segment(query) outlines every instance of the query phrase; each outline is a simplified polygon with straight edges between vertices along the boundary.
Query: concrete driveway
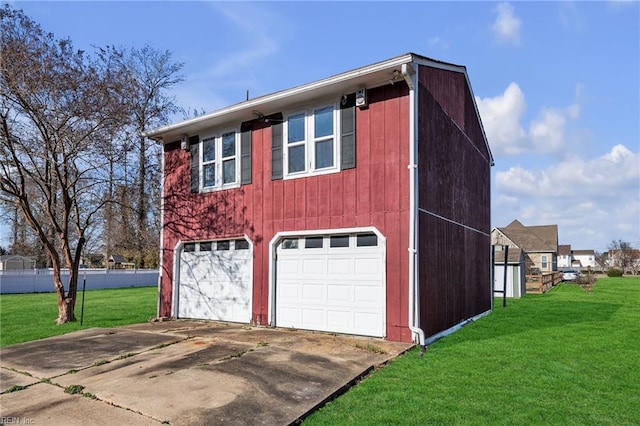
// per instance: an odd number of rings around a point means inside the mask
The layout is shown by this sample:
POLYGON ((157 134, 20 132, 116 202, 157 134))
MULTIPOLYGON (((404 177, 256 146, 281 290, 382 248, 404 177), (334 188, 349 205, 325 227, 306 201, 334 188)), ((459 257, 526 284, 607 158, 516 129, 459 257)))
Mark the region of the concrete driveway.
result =
POLYGON ((0 415, 2 423, 46 425, 103 425, 124 424, 151 425, 240 424, 285 425, 298 422, 310 412, 344 390, 363 375, 409 349, 412 345, 385 341, 380 339, 222 323, 179 320, 149 323, 110 329, 90 329, 0 349, 0 415))

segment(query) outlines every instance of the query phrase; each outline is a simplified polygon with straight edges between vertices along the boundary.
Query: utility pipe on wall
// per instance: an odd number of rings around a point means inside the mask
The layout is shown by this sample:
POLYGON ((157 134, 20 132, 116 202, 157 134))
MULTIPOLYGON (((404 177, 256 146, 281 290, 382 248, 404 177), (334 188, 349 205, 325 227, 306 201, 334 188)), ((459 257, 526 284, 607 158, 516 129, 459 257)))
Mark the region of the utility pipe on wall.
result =
POLYGON ((409 198, 409 245, 408 249, 409 253, 409 284, 408 292, 409 294, 408 325, 413 334, 413 340, 421 346, 425 347, 425 337, 424 332, 419 326, 419 291, 417 275, 417 232, 418 228, 417 223, 417 152, 416 129, 416 114, 418 106, 415 94, 415 86, 414 77, 417 82, 417 67, 414 67, 412 76, 407 63, 401 65, 401 72, 403 77, 409 88, 409 100, 410 104, 409 113, 409 198))

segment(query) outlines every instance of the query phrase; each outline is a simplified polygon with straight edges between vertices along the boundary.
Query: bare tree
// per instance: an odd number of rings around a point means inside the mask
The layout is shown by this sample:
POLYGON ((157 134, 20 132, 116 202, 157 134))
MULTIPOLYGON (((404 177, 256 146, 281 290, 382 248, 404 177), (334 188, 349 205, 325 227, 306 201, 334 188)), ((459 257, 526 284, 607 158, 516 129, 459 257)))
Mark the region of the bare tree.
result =
POLYGON ((154 206, 160 206, 160 167, 159 160, 160 146, 142 135, 149 129, 167 123, 171 115, 179 111, 174 98, 166 94, 169 89, 183 81, 183 77, 179 74, 184 65, 173 61, 171 51, 158 51, 147 44, 142 49, 129 49, 122 60, 132 81, 127 92, 127 101, 133 129, 132 134, 136 135, 137 143, 132 146, 137 152, 137 180, 135 184, 135 194, 128 199, 136 201, 129 205, 135 213, 134 245, 130 248, 137 252, 138 263, 144 268, 150 249, 158 257, 159 229, 151 219, 151 213, 158 213, 154 206))
POLYGON ((92 57, 74 49, 69 39, 56 39, 20 11, 5 5, 0 11, 0 156, 6 160, 0 163, 0 199, 17 207, 44 247, 53 268, 53 284, 57 294, 58 314, 57 323, 73 321, 78 279, 78 270, 87 233, 95 223, 101 208, 108 202, 104 196, 108 175, 107 153, 114 130, 121 122, 125 104, 126 73, 120 65, 122 55, 114 48, 101 49, 92 57), (64 267, 69 269, 69 279, 66 289, 60 272, 64 267))
POLYGON ((609 246, 609 257, 615 266, 625 272, 633 267, 635 263, 635 251, 629 242, 621 240, 613 240, 609 246))

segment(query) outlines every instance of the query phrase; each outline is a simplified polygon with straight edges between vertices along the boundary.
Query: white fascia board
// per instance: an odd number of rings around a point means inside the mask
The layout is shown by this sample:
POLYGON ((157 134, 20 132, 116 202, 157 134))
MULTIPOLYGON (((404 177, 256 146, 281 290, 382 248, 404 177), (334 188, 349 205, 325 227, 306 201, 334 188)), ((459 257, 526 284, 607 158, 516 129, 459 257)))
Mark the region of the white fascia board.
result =
POLYGON ((371 88, 387 84, 393 76, 393 71, 405 64, 413 61, 414 54, 407 54, 343 73, 315 82, 255 98, 191 119, 166 126, 144 133, 143 136, 153 139, 163 138, 164 143, 171 142, 181 134, 187 134, 204 128, 211 127, 234 121, 244 121, 256 118, 253 114, 253 110, 258 110, 265 115, 270 115, 289 105, 329 94, 348 90, 353 91, 360 87, 371 88))

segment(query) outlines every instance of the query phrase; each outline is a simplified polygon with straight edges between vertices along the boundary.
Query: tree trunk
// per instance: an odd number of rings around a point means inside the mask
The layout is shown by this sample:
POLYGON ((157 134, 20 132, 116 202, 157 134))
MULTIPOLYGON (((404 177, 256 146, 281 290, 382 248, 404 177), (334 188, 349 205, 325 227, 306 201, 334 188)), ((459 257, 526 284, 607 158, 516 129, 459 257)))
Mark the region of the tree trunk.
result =
POLYGON ((64 286, 61 279, 60 268, 54 267, 53 274, 54 285, 57 295, 58 317, 55 324, 61 324, 76 321, 74 312, 75 306, 75 295, 72 297, 64 291, 64 286))

